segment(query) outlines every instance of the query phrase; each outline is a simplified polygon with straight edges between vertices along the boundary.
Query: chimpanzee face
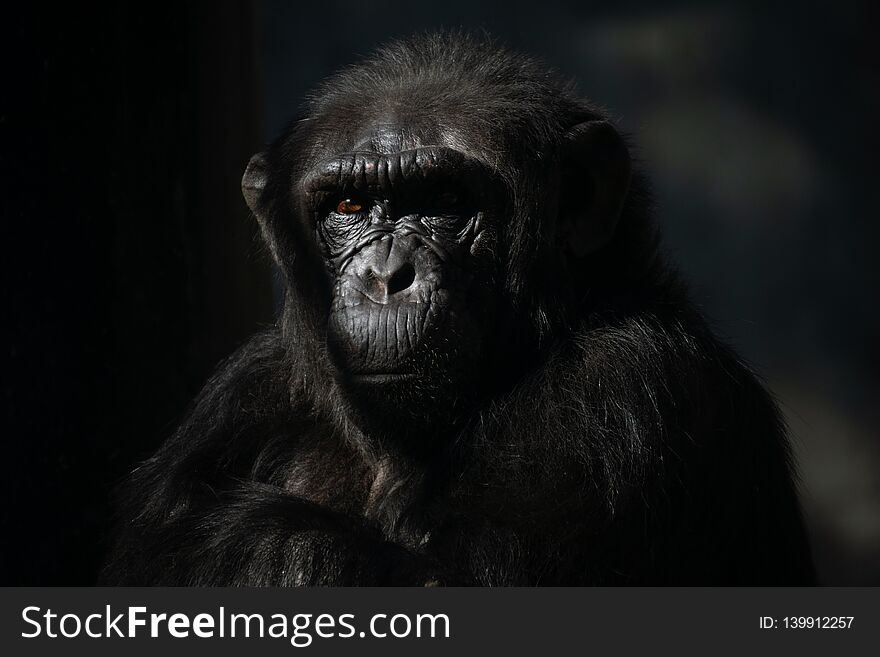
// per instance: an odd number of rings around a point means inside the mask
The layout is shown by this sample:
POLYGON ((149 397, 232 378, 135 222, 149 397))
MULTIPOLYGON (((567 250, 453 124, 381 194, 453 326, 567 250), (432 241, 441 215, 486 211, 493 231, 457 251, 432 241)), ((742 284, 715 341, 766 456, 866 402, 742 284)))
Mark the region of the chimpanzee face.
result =
POLYGON ((498 198, 487 167, 452 145, 425 142, 386 124, 342 151, 325 158, 303 178, 302 189, 316 242, 324 260, 332 294, 328 331, 329 351, 344 384, 377 398, 404 400, 416 389, 420 395, 432 394, 435 407, 473 385, 492 313, 490 241, 499 209, 498 198))
MULTIPOLYGON (((475 125, 443 120, 450 112, 369 121, 348 106, 307 121, 302 137, 273 151, 274 163, 261 153, 253 158, 242 181, 245 196, 261 223, 265 237, 288 281, 302 297, 304 285, 322 289, 315 299, 319 321, 309 332, 325 343, 336 380, 357 422, 394 434, 401 426, 421 432, 432 426, 452 427, 480 395, 503 383, 498 364, 516 360, 524 324, 537 320, 519 315, 510 292, 511 243, 532 243, 530 257, 540 256, 544 271, 560 272, 541 279, 564 290, 568 284, 560 266, 568 257, 587 258, 610 241, 629 180, 629 158, 624 144, 612 126, 603 121, 583 121, 548 143, 522 150, 494 140, 475 125), (527 164, 533 173, 529 184, 510 185, 527 164), (295 159, 296 169, 284 168, 295 159)), ((519 263, 517 277, 525 282, 529 269, 519 263)))

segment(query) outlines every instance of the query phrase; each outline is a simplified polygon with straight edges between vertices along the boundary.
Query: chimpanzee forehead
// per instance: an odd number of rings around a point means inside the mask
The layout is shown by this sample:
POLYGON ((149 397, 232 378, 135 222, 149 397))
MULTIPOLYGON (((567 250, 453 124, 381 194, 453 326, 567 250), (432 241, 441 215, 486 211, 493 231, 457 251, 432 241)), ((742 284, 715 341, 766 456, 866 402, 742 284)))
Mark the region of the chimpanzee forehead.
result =
POLYGON ((352 150, 371 152, 384 155, 420 148, 428 144, 436 144, 438 139, 437 130, 424 129, 417 127, 407 129, 395 123, 383 122, 366 127, 355 138, 352 150))
POLYGON ((355 128, 324 136, 320 150, 302 179, 305 190, 326 189, 332 187, 351 189, 389 189, 401 183, 444 178, 474 177, 474 182, 483 182, 489 174, 487 164, 453 128, 445 128, 435 121, 404 119, 386 116, 370 121, 365 121, 355 128))
POLYGON ((308 195, 330 190, 395 194, 404 187, 411 188, 417 185, 456 181, 466 187, 485 188, 492 174, 485 165, 456 149, 438 145, 428 145, 410 149, 380 153, 373 150, 358 150, 334 155, 318 163, 302 178, 302 190, 308 195))
POLYGON ((441 146, 463 151, 469 150, 465 141, 456 129, 443 126, 438 122, 427 117, 401 116, 394 114, 384 114, 376 118, 364 120, 361 124, 350 130, 338 132, 330 143, 324 143, 334 152, 325 152, 325 157, 346 152, 369 152, 381 155, 388 155, 430 146, 441 146))

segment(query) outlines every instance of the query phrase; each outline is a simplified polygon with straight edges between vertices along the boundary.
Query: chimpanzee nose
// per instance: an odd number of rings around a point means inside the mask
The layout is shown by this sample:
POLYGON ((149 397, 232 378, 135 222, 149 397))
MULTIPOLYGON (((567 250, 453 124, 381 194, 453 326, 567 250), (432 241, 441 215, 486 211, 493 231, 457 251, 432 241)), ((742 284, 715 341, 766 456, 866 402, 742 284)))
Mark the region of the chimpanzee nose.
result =
POLYGON ((374 300, 378 302, 387 302, 390 298, 405 292, 415 285, 417 277, 416 268, 411 261, 412 249, 407 245, 402 244, 391 238, 386 238, 374 244, 369 255, 362 280, 368 294, 374 300))
POLYGON ((384 287, 385 295, 389 297, 397 293, 407 290, 415 282, 415 269, 411 263, 407 262, 401 262, 395 269, 385 268, 381 269, 371 268, 371 274, 380 286, 384 287))

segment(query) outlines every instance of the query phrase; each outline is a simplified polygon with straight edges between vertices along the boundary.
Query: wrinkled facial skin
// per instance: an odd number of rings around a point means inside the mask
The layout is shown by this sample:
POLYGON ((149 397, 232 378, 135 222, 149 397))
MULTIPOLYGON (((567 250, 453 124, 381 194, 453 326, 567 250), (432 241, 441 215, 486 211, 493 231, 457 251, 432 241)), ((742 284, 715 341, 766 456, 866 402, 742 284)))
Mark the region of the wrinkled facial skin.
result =
POLYGON ((480 361, 485 347, 483 340, 492 316, 490 264, 480 245, 486 241, 494 203, 488 171, 463 153, 443 145, 382 152, 360 150, 334 155, 315 167, 304 179, 303 191, 314 220, 314 233, 325 262, 333 297, 328 325, 328 345, 341 382, 371 418, 434 420, 462 408, 462 399, 479 384, 480 361))

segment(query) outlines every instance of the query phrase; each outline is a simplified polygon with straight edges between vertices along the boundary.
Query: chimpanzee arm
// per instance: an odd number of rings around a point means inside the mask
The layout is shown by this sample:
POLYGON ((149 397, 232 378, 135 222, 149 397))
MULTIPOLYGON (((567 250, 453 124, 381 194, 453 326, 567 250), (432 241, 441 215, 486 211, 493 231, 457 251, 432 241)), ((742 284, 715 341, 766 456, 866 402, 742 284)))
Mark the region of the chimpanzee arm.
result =
MULTIPOLYGON (((296 431, 297 423, 290 418, 289 388, 285 374, 286 360, 273 334, 257 337, 224 365, 206 386, 177 432, 155 455, 136 470, 120 502, 125 521, 118 529, 116 544, 102 577, 106 584, 145 585, 302 585, 382 584, 421 585, 435 578, 429 566, 418 556, 388 541, 365 523, 286 492, 281 485, 251 480, 247 474, 258 460, 272 458, 277 470, 288 454, 269 454, 268 438, 280 431, 296 431)), ((295 444, 295 436, 284 435, 276 444, 295 444)))
POLYGON ((213 505, 185 510, 161 523, 146 525, 136 519, 126 528, 117 546, 116 554, 104 573, 105 583, 127 585, 224 585, 228 586, 343 585, 422 585, 434 578, 426 562, 401 547, 385 541, 376 533, 348 518, 309 502, 263 486, 241 487, 218 495, 213 505))

